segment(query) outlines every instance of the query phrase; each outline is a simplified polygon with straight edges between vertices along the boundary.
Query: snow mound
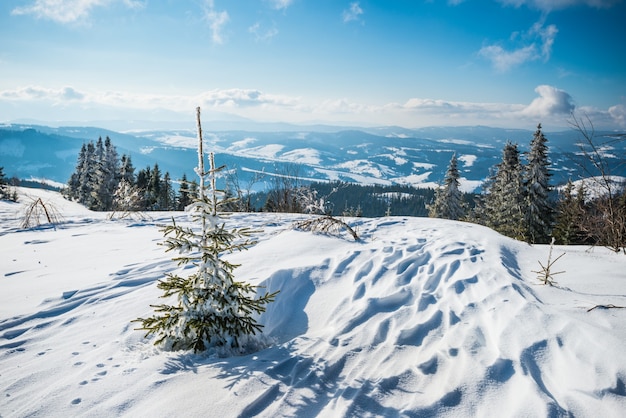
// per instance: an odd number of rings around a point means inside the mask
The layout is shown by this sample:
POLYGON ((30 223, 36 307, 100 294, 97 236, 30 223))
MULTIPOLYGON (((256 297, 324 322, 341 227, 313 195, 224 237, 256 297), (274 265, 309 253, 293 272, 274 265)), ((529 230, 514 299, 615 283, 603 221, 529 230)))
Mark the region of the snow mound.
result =
MULTIPOLYGON (((15 206, 2 202, 0 208, 4 233, 0 234, 0 405, 0 416, 299 416, 517 416, 621 416, 626 407, 625 309, 588 309, 600 304, 626 306, 626 258, 601 249, 557 247, 566 254, 555 267, 567 272, 559 276, 562 288, 540 286, 532 271, 547 259, 548 247, 523 245, 483 227, 457 222, 419 218, 349 219, 363 239, 317 235, 290 229, 296 215, 234 214, 229 222, 265 229, 255 247, 228 257, 242 266, 235 270, 236 277, 282 292, 259 319, 274 344, 253 354, 223 358, 211 354, 197 355, 185 352, 164 352, 154 347, 129 321, 150 314, 150 305, 160 301, 156 281, 178 268, 159 245, 158 225, 167 222, 171 214, 155 214, 151 221, 108 221, 103 214, 75 213, 55 228, 18 229, 9 215, 15 206)), ((186 214, 177 213, 177 222, 188 222, 186 214)))
MULTIPOLYGON (((369 220, 360 226, 365 234, 365 243, 347 246, 331 253, 323 248, 315 264, 275 272, 267 282, 269 290, 283 289, 290 296, 281 298, 264 316, 268 332, 291 350, 288 356, 264 371, 273 381, 254 407, 270 415, 299 416, 322 412, 346 416, 449 415, 468 416, 559 416, 571 413, 577 416, 605 410, 604 417, 624 406, 624 366, 623 341, 612 339, 606 330, 572 318, 542 303, 537 293, 552 290, 537 288, 523 279, 526 275, 520 266, 519 253, 530 250, 525 245, 508 240, 487 229, 471 225, 426 219, 369 220), (302 299, 307 295, 308 299, 303 309, 302 299)), ((279 237, 284 240, 283 251, 294 241, 311 239, 293 234, 279 237)))

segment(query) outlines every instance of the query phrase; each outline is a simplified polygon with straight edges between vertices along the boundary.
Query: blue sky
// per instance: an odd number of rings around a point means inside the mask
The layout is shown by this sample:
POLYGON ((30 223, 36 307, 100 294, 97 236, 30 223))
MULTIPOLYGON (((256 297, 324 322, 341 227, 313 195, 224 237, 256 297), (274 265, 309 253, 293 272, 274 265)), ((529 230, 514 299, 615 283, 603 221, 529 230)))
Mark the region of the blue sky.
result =
POLYGON ((192 119, 197 105, 209 119, 235 115, 259 121, 302 123, 318 122, 365 125, 399 125, 407 128, 438 125, 483 125, 533 129, 539 121, 548 129, 565 127, 572 113, 589 116, 598 128, 626 129, 626 27, 623 23, 626 10, 625 0, 368 0, 354 1, 332 0, 3 0, 0 4, 0 122, 27 118, 45 121, 93 121, 113 119, 192 119))

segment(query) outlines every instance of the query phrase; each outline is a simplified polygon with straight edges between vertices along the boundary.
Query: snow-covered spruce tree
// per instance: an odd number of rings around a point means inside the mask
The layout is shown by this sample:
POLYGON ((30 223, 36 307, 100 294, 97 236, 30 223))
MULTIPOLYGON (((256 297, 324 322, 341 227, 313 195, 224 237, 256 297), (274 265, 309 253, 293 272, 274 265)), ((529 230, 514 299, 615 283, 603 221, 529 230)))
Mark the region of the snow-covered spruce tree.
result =
POLYGON ((0 167, 0 199, 8 199, 10 195, 7 185, 8 185, 8 183, 5 177, 4 171, 4 167, 0 167))
POLYGON ((429 210, 429 216, 446 219, 459 220, 465 217, 466 213, 466 206, 463 200, 462 194, 459 188, 459 184, 460 174, 458 168, 458 161, 455 154, 453 154, 447 171, 444 180, 444 185, 437 189, 435 199, 429 210))
POLYGON ((92 187, 92 201, 89 209, 100 211, 107 211, 112 209, 113 205, 113 196, 117 188, 120 179, 119 166, 119 158, 115 146, 113 146, 108 135, 104 141, 99 136, 95 149, 95 158, 93 162, 93 166, 94 174, 92 187))
POLYGON ((84 162, 86 151, 86 145, 83 143, 78 155, 78 161, 76 166, 76 170, 72 173, 68 181, 67 186, 63 189, 62 193, 65 198, 69 200, 78 200, 78 191, 80 187, 80 175, 77 169, 82 166, 84 162))
POLYGON ((103 178, 101 179, 102 185, 101 189, 104 194, 101 198, 103 205, 103 210, 111 210, 113 206, 113 196, 117 189, 121 179, 120 162, 116 148, 112 143, 110 138, 107 136, 104 143, 104 158, 102 166, 103 166, 103 178))
POLYGON ((191 197, 193 194, 191 191, 191 185, 186 176, 184 173, 180 180, 180 184, 177 198, 176 200, 177 210, 184 210, 191 202, 191 197))
POLYGON ((120 167, 119 174, 120 172, 120 181, 126 181, 127 183, 134 184, 135 182, 135 175, 134 173, 135 169, 132 163, 132 160, 130 155, 123 154, 121 158, 120 167))
POLYGON ((96 147, 92 140, 87 144, 84 159, 79 170, 77 167, 77 171, 79 174, 79 179, 78 202, 90 209, 95 209, 96 202, 94 198, 94 194, 96 182, 96 172, 97 166, 96 147))
POLYGON ((112 204, 113 194, 117 185, 115 183, 115 188, 111 191, 109 183, 114 176, 114 173, 109 171, 109 165, 107 161, 107 151, 100 136, 96 144, 95 163, 95 176, 92 189, 93 204, 89 209, 100 211, 111 210, 112 204))
POLYGON ((157 198, 157 202, 156 204, 159 210, 175 210, 175 192, 172 186, 171 178, 169 172, 166 172, 163 177, 160 192, 157 198))
POLYGON ((245 346, 248 338, 261 330, 263 325, 257 323, 253 315, 265 311, 265 305, 273 301, 277 293, 267 293, 255 299, 257 287, 247 283, 235 281, 233 271, 237 266, 224 259, 223 254, 247 248, 255 242, 250 238, 253 231, 248 228, 243 228, 227 230, 219 209, 228 203, 223 197, 224 193, 216 188, 216 175, 223 167, 215 168, 213 153, 209 155, 210 169, 205 173, 200 116, 200 108, 197 108, 198 144, 198 167, 196 171, 199 177, 198 195, 186 209, 191 212, 193 219, 199 223, 200 231, 180 226, 175 223, 164 228, 166 240, 163 244, 169 251, 178 251, 181 255, 173 259, 181 265, 193 263, 198 269, 187 277, 169 273, 165 280, 159 282, 158 287, 164 291, 163 298, 175 297, 175 304, 152 305, 155 309, 155 316, 134 320, 141 323, 140 329, 147 331, 146 337, 154 333, 156 337, 155 344, 163 344, 168 350, 191 349, 197 352, 213 347, 235 348, 245 346))
POLYGON ((580 244, 584 243, 586 237, 581 227, 585 211, 585 197, 584 182, 581 182, 577 190, 574 190, 574 185, 570 179, 561 192, 557 203, 556 218, 553 234, 556 243, 563 245, 580 244))
POLYGON ((89 153, 94 151, 93 142, 88 150, 87 144, 83 143, 78 156, 75 170, 71 175, 64 193, 67 199, 78 201, 80 203, 84 203, 82 199, 91 195, 91 190, 88 190, 88 180, 85 176, 85 173, 94 168, 90 166, 91 156, 89 153))
POLYGON ((101 136, 96 143, 91 140, 88 144, 83 144, 79 153, 75 172, 71 174, 67 187, 64 194, 68 199, 77 201, 90 209, 103 211, 112 209, 113 203, 113 197, 121 177, 118 154, 109 137, 103 142, 101 136))
POLYGON ((487 192, 480 203, 478 220, 485 225, 507 236, 521 240, 525 239, 524 208, 524 197, 522 173, 522 166, 520 160, 520 155, 517 145, 508 141, 503 150, 502 160, 496 167, 495 174, 490 178, 487 192))
POLYGON ((538 243, 545 244, 550 242, 554 220, 554 212, 549 197, 551 189, 549 182, 550 177, 549 168, 550 162, 548 156, 547 140, 541 129, 541 124, 539 124, 531 142, 525 174, 524 183, 524 188, 526 195, 526 205, 525 216, 527 228, 526 236, 529 243, 538 243))

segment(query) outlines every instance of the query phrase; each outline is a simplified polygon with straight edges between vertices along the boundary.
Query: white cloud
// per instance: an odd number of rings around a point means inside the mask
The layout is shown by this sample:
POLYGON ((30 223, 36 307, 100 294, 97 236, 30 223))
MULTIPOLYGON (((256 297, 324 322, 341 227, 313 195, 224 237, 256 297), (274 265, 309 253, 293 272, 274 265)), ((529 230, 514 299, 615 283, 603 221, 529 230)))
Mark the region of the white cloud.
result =
POLYGON ((478 54, 489 60, 497 71, 502 72, 508 71, 515 67, 531 61, 542 59, 546 63, 551 55, 553 46, 558 30, 555 25, 549 25, 545 28, 543 19, 534 24, 527 32, 522 34, 514 33, 511 36, 512 41, 519 37, 522 44, 511 50, 507 50, 498 44, 486 45, 479 50, 478 54))
POLYGON ((622 0, 499 0, 502 4, 518 7, 525 5, 532 8, 548 12, 555 10, 560 10, 572 7, 581 6, 585 6, 597 8, 608 8, 620 2, 622 0))
POLYGON ((212 41, 217 44, 222 44, 224 40, 222 32, 225 26, 229 19, 229 15, 227 11, 218 11, 215 9, 214 0, 205 0, 205 6, 204 17, 207 21, 211 30, 212 37, 212 41))
POLYGON ((123 2, 128 8, 135 9, 142 9, 146 7, 148 0, 123 0, 123 2))
MULTIPOLYGON (((617 129, 626 127, 626 106, 619 104, 603 110, 587 107, 575 107, 571 95, 553 86, 541 85, 535 89, 538 95, 530 104, 469 102, 413 97, 402 103, 383 103, 369 104, 352 101, 346 98, 314 101, 292 96, 268 93, 260 90, 235 88, 209 90, 190 95, 149 94, 118 91, 87 91, 68 86, 60 88, 50 88, 35 86, 0 91, 0 114, 9 120, 25 117, 44 120, 92 120, 100 117, 112 119, 129 118, 140 120, 153 120, 157 114, 187 115, 200 105, 204 110, 237 116, 259 121, 302 123, 333 123, 364 126, 397 125, 405 127, 479 125, 519 128, 535 127, 538 121, 551 129, 567 127, 572 111, 581 112, 589 116, 597 128, 617 129)), ((167 121, 162 116, 155 120, 167 121)))
POLYGON ((268 0, 272 8, 277 9, 275 10, 280 10, 288 8, 293 2, 293 0, 268 0))
MULTIPOLYGON (((522 110, 525 106, 517 104, 493 103, 465 102, 436 99, 412 98, 401 104, 389 104, 385 106, 384 112, 391 115, 397 115, 403 119, 406 127, 408 121, 412 121, 413 126, 427 126, 440 125, 444 126, 457 125, 511 126, 513 116, 522 110)), ((521 122, 518 116, 514 123, 517 127, 521 122)))
POLYGON ((528 33, 532 36, 537 36, 541 42, 540 57, 545 61, 549 60, 550 56, 551 56, 553 44, 558 31, 557 27, 554 25, 549 25, 546 27, 542 26, 544 22, 541 21, 534 24, 528 33))
POLYGON ((47 19, 55 21, 59 23, 69 23, 78 21, 87 18, 93 8, 103 6, 109 4, 112 0, 35 0, 32 4, 25 6, 16 8, 12 10, 12 14, 17 15, 33 15, 37 18, 47 19))
POLYGON ((532 45, 526 46, 509 52, 499 45, 489 45, 480 49, 479 54, 491 61, 495 69, 500 72, 505 72, 528 61, 531 61, 537 58, 536 46, 532 45))
POLYGON ((576 117, 585 119, 585 121, 589 118, 595 129, 620 130, 626 129, 626 107, 622 103, 617 105, 611 106, 607 109, 602 109, 592 106, 577 106, 574 113, 576 117))
POLYGON ((486 103, 468 102, 450 101, 438 99, 433 99, 411 98, 402 105, 399 105, 399 108, 409 111, 416 111, 433 114, 444 114, 449 116, 472 115, 497 115, 515 112, 521 109, 521 105, 516 105, 497 103, 486 103))
POLYGON ((256 89, 218 89, 202 92, 196 95, 172 95, 132 93, 126 92, 82 92, 68 86, 58 89, 47 88, 36 86, 29 86, 17 89, 0 91, 0 101, 37 101, 55 104, 74 102, 81 102, 85 104, 149 109, 162 108, 176 111, 195 108, 198 104, 216 109, 226 110, 243 109, 255 107, 280 108, 298 108, 301 104, 298 98, 282 95, 268 94, 256 89))
POLYGON ((259 22, 257 22, 248 28, 249 32, 254 35, 256 42, 263 41, 268 41, 275 37, 278 33, 278 29, 274 26, 268 29, 263 28, 259 22))
POLYGON ((84 94, 77 91, 74 88, 70 87, 64 87, 60 92, 59 97, 60 99, 65 100, 77 100, 79 101, 84 99, 84 94))
POLYGON ((325 100, 320 103, 317 107, 317 111, 330 114, 342 114, 346 115, 353 114, 357 114, 372 111, 372 107, 362 104, 352 102, 345 98, 340 99, 335 99, 325 100))
POLYGON ((621 127, 626 128, 626 106, 620 104, 611 107, 607 110, 612 119, 621 127))
POLYGON ((299 103, 299 99, 286 96, 268 94, 258 90, 252 89, 217 89, 204 92, 195 97, 197 100, 213 108, 227 108, 232 109, 254 107, 297 107, 299 103))
POLYGON ((569 115, 574 111, 575 107, 573 100, 569 93, 548 85, 540 85, 534 91, 540 95, 536 98, 521 112, 524 115, 532 117, 544 118, 564 114, 569 115))
POLYGON ((48 100, 56 103, 70 101, 79 101, 84 99, 85 95, 71 87, 65 87, 61 89, 52 89, 35 86, 29 86, 27 87, 11 90, 0 91, 0 99, 25 101, 32 100, 48 100))
POLYGON ((90 15, 94 8, 108 6, 118 2, 129 8, 136 9, 141 8, 145 6, 145 1, 135 0, 34 0, 29 5, 13 8, 12 15, 32 15, 39 19, 47 19, 64 24, 85 21, 90 15))
POLYGON ((353 2, 352 4, 351 2, 349 9, 343 11, 343 21, 347 23, 348 22, 353 21, 360 20, 360 16, 364 13, 363 9, 360 6, 359 2, 353 2))

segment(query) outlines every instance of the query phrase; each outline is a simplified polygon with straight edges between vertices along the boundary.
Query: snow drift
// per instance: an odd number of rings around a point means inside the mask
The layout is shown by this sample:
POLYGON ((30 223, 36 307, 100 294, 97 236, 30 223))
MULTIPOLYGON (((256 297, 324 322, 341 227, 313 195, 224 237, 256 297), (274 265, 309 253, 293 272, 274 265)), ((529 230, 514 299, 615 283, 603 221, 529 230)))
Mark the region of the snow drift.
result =
MULTIPOLYGON (((248 251, 228 256, 242 266, 235 270, 236 277, 282 292, 259 319, 273 345, 251 354, 222 358, 213 353, 163 352, 144 339, 129 321, 152 313, 149 305, 160 302, 156 281, 178 268, 157 244, 163 238, 157 227, 172 216, 162 212, 150 220, 107 221, 106 214, 90 212, 63 200, 55 193, 21 189, 56 204, 65 218, 62 225, 19 230, 18 205, 0 202, 0 415, 4 417, 45 416, 418 416, 578 416, 619 417, 626 409, 626 309, 590 309, 597 305, 626 306, 626 257, 599 248, 557 247, 554 251, 567 253, 557 264, 559 287, 540 286, 534 272, 547 258, 548 246, 527 246, 477 225, 424 218, 349 219, 363 239, 317 235, 290 228, 297 215, 235 214, 229 222, 263 228, 259 243, 248 251)), ((189 222, 185 213, 174 213, 178 223, 189 222)))

